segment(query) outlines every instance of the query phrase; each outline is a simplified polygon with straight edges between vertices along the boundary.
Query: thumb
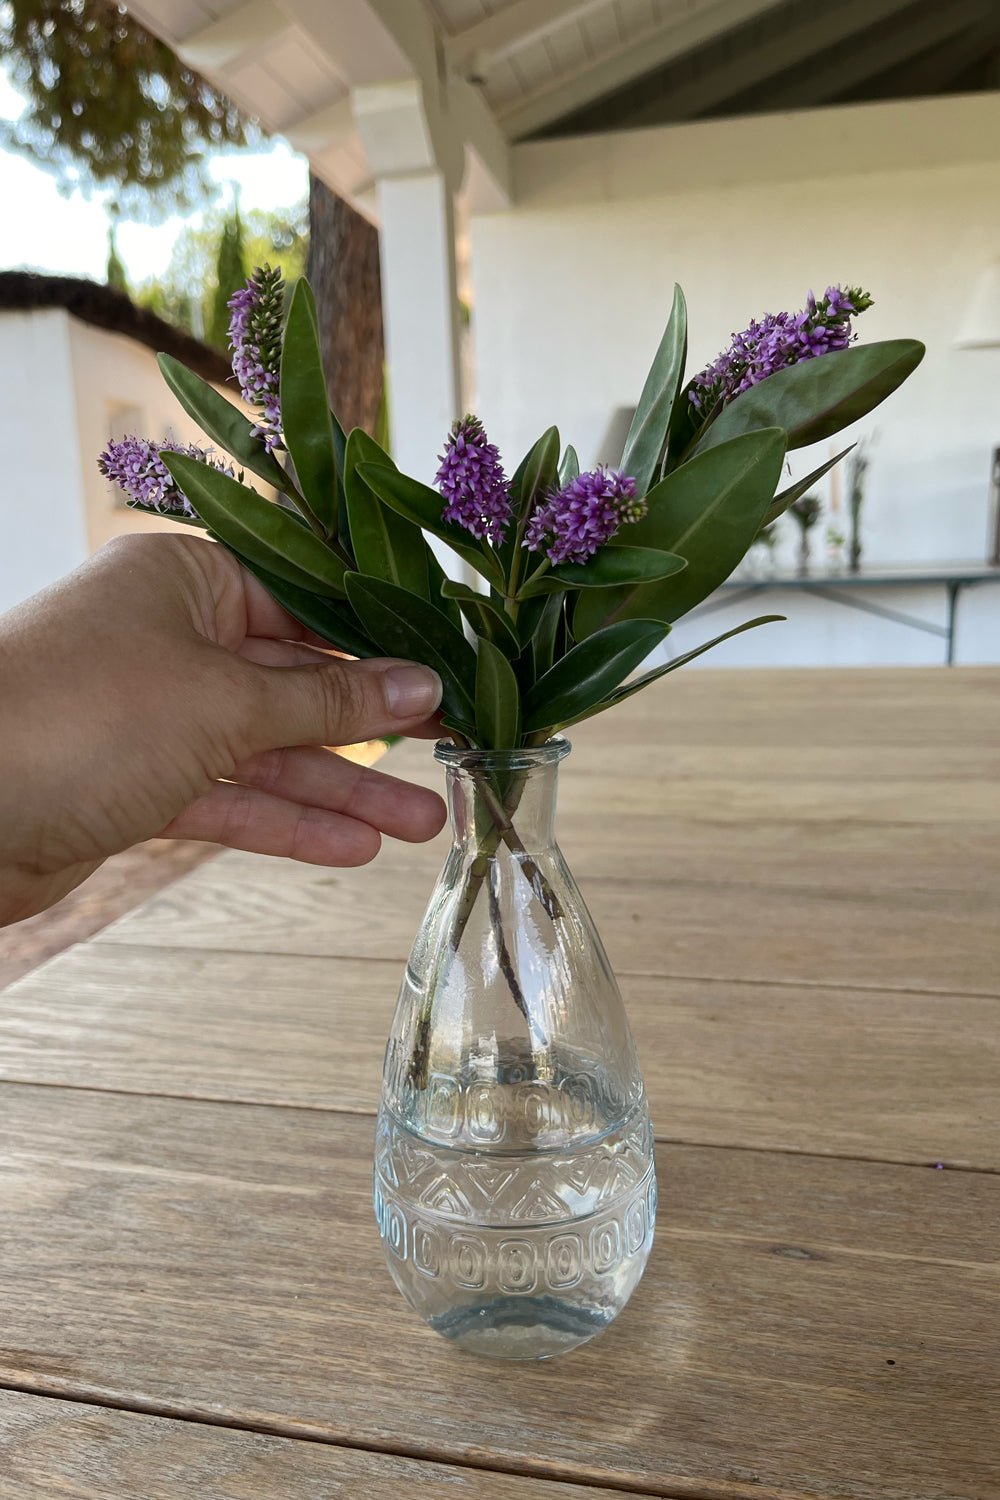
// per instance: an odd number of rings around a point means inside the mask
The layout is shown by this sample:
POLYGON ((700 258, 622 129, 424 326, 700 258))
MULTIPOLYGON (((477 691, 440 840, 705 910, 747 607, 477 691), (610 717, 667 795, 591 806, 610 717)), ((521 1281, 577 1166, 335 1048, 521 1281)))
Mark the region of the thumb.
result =
POLYGON ((321 664, 287 668, 252 666, 256 688, 254 708, 246 731, 250 753, 292 745, 345 745, 415 728, 436 710, 442 699, 442 682, 436 673, 426 666, 393 659, 368 659, 357 661, 329 661, 321 664))

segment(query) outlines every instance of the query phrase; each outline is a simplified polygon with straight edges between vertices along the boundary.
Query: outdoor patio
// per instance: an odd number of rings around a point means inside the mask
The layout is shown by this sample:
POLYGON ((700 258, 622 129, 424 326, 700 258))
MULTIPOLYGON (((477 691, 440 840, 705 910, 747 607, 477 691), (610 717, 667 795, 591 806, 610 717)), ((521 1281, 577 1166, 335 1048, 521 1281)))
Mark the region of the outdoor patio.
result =
MULTIPOLYGON (((572 1215, 462 1215, 425 1199, 441 1263, 418 1263, 413 1221, 372 1215, 372 1158, 387 1036, 411 947, 450 841, 386 842, 369 866, 339 869, 159 838, 116 855, 55 908, 0 931, 0 1500, 472 1500, 1000 1500, 1000 299, 1000 11, 986 0, 275 0, 125 0, 151 38, 297 152, 303 178, 362 214, 381 282, 385 367, 381 465, 338 453, 320 361, 300 360, 310 422, 225 427, 294 535, 289 561, 256 512, 242 553, 208 487, 196 516, 280 597, 363 632, 347 653, 388 654, 364 607, 420 552, 414 635, 449 676, 443 582, 476 579, 465 534, 423 520, 377 487, 433 480, 444 436, 463 411, 476 411, 500 448, 511 545, 564 488, 568 442, 580 467, 620 466, 632 500, 711 452, 712 424, 739 399, 721 396, 689 442, 669 413, 747 318, 796 309, 834 280, 862 300, 860 342, 926 344, 909 380, 879 368, 889 400, 794 447, 795 385, 762 506, 715 518, 752 549, 725 581, 720 570, 641 665, 664 664, 753 615, 785 615, 622 703, 590 696, 614 714, 528 719, 528 697, 585 635, 551 550, 527 581, 501 537, 473 532, 492 592, 449 623, 451 651, 471 658, 472 745, 532 747, 566 723, 573 752, 560 774, 558 837, 619 979, 653 1116, 659 1207, 647 1272, 613 1326, 561 1359, 514 1362, 471 1358, 426 1327, 395 1291, 384 1257, 477 1295, 476 1315, 569 1326, 553 1246, 572 1240, 595 1281, 649 1246, 652 1167, 631 1199, 591 1169, 572 1215), (686 290, 692 334, 642 482, 622 450, 677 282, 686 290), (509 476, 551 421, 556 455, 526 498, 509 476), (809 470, 814 513, 767 516, 809 470), (471 1223, 492 1281, 462 1271, 471 1223), (538 581, 562 590, 546 647, 538 581), (500 1251, 513 1244, 523 1281, 504 1283, 500 1251), (861 467, 821 467, 850 444, 861 467), (509 1312, 523 1290, 551 1311, 509 1312), (473 622, 488 597, 500 622, 473 622)), ((19 372, 0 419, 10 470, 0 502, 0 614, 123 531, 177 529, 165 514, 132 509, 94 461, 100 446, 135 433, 181 445, 215 435, 160 377, 155 351, 181 353, 221 395, 240 400, 228 354, 65 268, 0 272, 0 368, 19 372)), ((500 1091, 502 1046, 523 1045, 529 1089, 557 1074, 550 1016, 580 993, 552 980, 567 945, 536 961, 538 909, 558 928, 502 790, 474 827, 476 859, 513 858, 522 905, 511 945, 494 915, 488 980, 464 948, 469 992, 494 984, 514 1021, 480 1030, 444 983, 422 1004, 500 1091), (535 966, 537 1015, 519 983, 535 966)), ((601 621, 629 611, 622 589, 712 572, 690 553, 652 541, 601 621)), ((342 752, 438 791, 443 778, 426 739, 342 752)), ((571 1133, 517 1156, 528 1174, 577 1145, 571 1133)), ((517 1150, 479 1151, 472 1132, 460 1147, 500 1178, 517 1150)), ((435 1074, 426 1041, 422 1094, 479 1074, 435 1074)), ((266 373, 288 418, 285 353, 266 373)), ((456 902, 447 936, 457 956, 470 914, 456 902)), ((296 348, 315 349, 320 320, 306 309, 296 348)), ((438 1163, 417 1131, 401 1148, 438 1163)), ((295 322, 278 288, 273 326, 295 322)))
MULTIPOLYGON (((366 871, 337 872, 226 853, 7 991, 0 1002, 3 1131, 5 1312, 0 1367, 5 1448, 0 1495, 245 1499, 276 1495, 534 1495, 787 1496, 986 1500, 1000 1492, 995 1441, 1000 1140, 995 1104, 998 1071, 996 907, 1000 889, 1000 674, 990 669, 918 672, 689 674, 631 702, 616 721, 580 725, 562 783, 562 841, 616 965, 640 1049, 657 1133, 661 1210, 647 1279, 613 1331, 565 1361, 503 1368, 462 1358, 418 1323, 384 1274, 370 1204, 370 1158, 382 1049, 402 965, 444 846, 394 846, 366 871)), ((435 782, 426 745, 393 750, 392 769, 435 782)))

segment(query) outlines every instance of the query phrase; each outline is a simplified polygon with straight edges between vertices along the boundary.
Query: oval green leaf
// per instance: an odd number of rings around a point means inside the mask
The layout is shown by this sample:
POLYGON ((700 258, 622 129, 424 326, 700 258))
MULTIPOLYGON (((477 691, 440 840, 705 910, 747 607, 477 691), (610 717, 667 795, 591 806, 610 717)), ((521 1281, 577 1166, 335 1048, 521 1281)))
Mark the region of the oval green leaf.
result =
POLYGON ((503 589, 504 578, 498 559, 487 542, 479 545, 461 526, 442 520, 443 500, 439 493, 393 467, 365 462, 358 466, 359 474, 381 500, 404 517, 443 541, 460 557, 497 588, 503 589))
POLYGON ((247 416, 204 380, 172 356, 161 353, 158 357, 159 368, 167 384, 183 408, 199 425, 208 437, 241 465, 281 492, 295 495, 295 489, 290 478, 272 454, 267 452, 263 440, 253 435, 253 423, 247 416))
POLYGON ((442 585, 442 594, 447 599, 456 601, 462 614, 478 637, 486 637, 509 657, 518 656, 521 648, 518 632, 505 612, 486 595, 459 581, 446 579, 442 585))
POLYGON ((660 461, 665 447, 673 408, 682 385, 687 352, 687 310, 682 288, 675 284, 672 309, 660 344, 643 388, 622 454, 621 470, 635 478, 639 495, 646 494, 658 473, 660 461))
POLYGON ((225 545, 291 583, 326 596, 344 596, 345 564, 319 539, 287 511, 227 475, 187 455, 163 450, 160 457, 197 513, 225 545))
POLYGON ((487 637, 481 637, 478 644, 475 703, 477 737, 483 748, 497 750, 518 748, 520 739, 520 695, 516 677, 505 655, 487 637))
POLYGON ((667 577, 683 570, 687 565, 686 559, 676 554, 651 547, 612 544, 602 549, 584 564, 563 564, 552 568, 540 581, 547 579, 554 580, 564 587, 587 588, 643 583, 667 577))
POLYGON ((462 634, 428 601, 388 581, 350 573, 346 577, 347 595, 365 630, 385 654, 426 664, 438 672, 443 684, 442 709, 462 722, 473 722, 475 717, 474 700, 477 664, 475 651, 462 634))
POLYGON ((371 657, 380 655, 379 647, 366 635, 354 610, 346 600, 330 600, 298 587, 276 576, 249 558, 235 553, 243 564, 254 574, 278 603, 295 619, 340 651, 355 657, 371 657))
POLYGON ((578 644, 537 681, 527 694, 523 706, 523 729, 527 734, 565 723, 604 698, 626 678, 665 637, 669 628, 656 620, 627 620, 611 625, 578 644))
POLYGON ((647 515, 630 529, 629 539, 685 557, 688 565, 683 572, 655 582, 602 593, 593 589, 579 595, 572 622, 578 640, 590 635, 609 619, 645 618, 673 622, 703 600, 730 575, 755 538, 780 477, 785 448, 783 432, 776 427, 746 434, 700 455, 676 469, 649 492, 647 515))
POLYGON ((387 580, 429 600, 428 548, 421 528, 381 501, 359 472, 359 466, 368 462, 393 468, 391 461, 375 440, 361 429, 354 429, 347 440, 344 479, 351 545, 358 572, 387 580))
POLYGON ((902 384, 920 363, 926 348, 917 340, 899 339, 852 347, 793 365, 772 375, 733 400, 706 429, 695 450, 701 453, 744 433, 774 425, 784 428, 789 451, 823 440, 867 414, 902 384))
POLYGON ((333 426, 317 331, 315 308, 308 282, 300 278, 293 292, 284 333, 280 375, 280 391, 283 433, 301 491, 312 513, 328 535, 337 535, 338 476, 333 426))
POLYGON ((768 615, 746 622, 679 656, 640 677, 620 686, 605 699, 574 719, 560 726, 564 728, 594 716, 611 708, 668 674, 707 652, 728 639, 764 624, 783 621, 786 617, 775 615, 768 615))

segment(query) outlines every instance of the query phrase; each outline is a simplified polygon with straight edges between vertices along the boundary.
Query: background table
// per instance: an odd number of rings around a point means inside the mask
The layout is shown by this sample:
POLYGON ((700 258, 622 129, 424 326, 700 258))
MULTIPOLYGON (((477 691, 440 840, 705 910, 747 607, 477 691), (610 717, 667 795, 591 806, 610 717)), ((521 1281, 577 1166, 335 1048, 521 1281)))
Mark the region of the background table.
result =
MULTIPOLYGON (((381 1054, 402 963, 443 849, 393 846, 365 871, 323 870, 232 854, 210 862, 122 921, 13 986, 0 998, 0 1497, 4 1500, 327 1500, 333 1496, 578 1500, 624 1492, 707 1500, 861 1497, 877 1500, 985 1500, 1000 1495, 1000 981, 997 915, 1000 892, 1000 671, 688 672, 578 732, 561 780, 561 841, 606 939, 633 1020, 657 1126, 662 1205, 650 1270, 632 1303, 606 1336, 550 1366, 497 1366, 463 1358, 411 1316, 383 1270, 370 1207, 370 1158, 381 1054)), ((388 768, 436 782, 425 746, 395 750, 388 768)))
POLYGON ((1000 567, 987 563, 956 564, 929 568, 863 568, 857 572, 801 574, 774 573, 756 578, 737 575, 726 581, 711 598, 688 618, 696 619, 746 600, 761 605, 758 595, 791 590, 811 594, 836 605, 939 637, 944 641, 944 665, 954 665, 958 609, 961 592, 978 586, 1000 583, 1000 567), (920 588, 943 589, 946 607, 944 624, 891 606, 894 591, 920 588))

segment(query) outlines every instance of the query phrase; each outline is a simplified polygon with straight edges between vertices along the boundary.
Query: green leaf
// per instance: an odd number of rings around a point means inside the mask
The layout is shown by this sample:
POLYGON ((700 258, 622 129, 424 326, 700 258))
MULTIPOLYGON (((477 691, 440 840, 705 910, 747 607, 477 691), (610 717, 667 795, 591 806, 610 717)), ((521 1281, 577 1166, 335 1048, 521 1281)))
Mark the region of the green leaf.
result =
POLYGON ((287 511, 218 470, 184 454, 163 450, 160 457, 195 510, 223 543, 285 581, 325 596, 344 596, 344 563, 321 541, 287 511))
POLYGON ((667 635, 667 627, 653 620, 629 620, 616 623, 582 641, 540 678, 526 695, 523 707, 523 730, 530 733, 565 723, 608 695, 667 635))
POLYGON ((384 503, 412 522, 444 541, 459 556, 496 587, 503 589, 504 577, 496 556, 485 542, 481 547, 461 526, 442 520, 443 500, 439 493, 393 468, 382 464, 362 463, 357 470, 363 479, 384 503))
POLYGON ((449 582, 449 578, 433 550, 428 543, 426 554, 429 581, 428 586, 430 600, 439 610, 460 632, 463 628, 463 615, 456 600, 448 597, 443 592, 445 583, 449 582))
POLYGON ((486 595, 468 585, 455 580, 446 579, 441 587, 443 596, 447 599, 456 601, 460 611, 478 637, 486 637, 509 657, 519 654, 521 647, 519 636, 509 616, 486 595))
POLYGON ((381 501, 359 471, 359 466, 368 463, 394 467, 379 445, 362 429, 354 429, 347 441, 344 474, 346 501, 352 549, 358 572, 387 580, 430 600, 427 558, 428 550, 421 528, 381 501))
POLYGON ((924 355, 924 345, 916 340, 900 339, 852 347, 793 365, 772 375, 733 400, 707 428, 697 446, 700 453, 742 434, 765 427, 780 426, 786 431, 789 451, 823 440, 867 414, 891 394, 916 369, 924 355))
POLYGON ((176 512, 167 513, 155 506, 141 503, 129 499, 126 503, 128 509, 163 519, 165 518, 175 522, 202 530, 206 530, 206 523, 197 515, 192 516, 176 512))
POLYGON ((321 598, 278 577, 250 559, 237 553, 241 561, 259 580, 280 605, 295 619, 339 650, 356 657, 372 657, 381 654, 378 646, 365 633, 352 607, 344 600, 332 600, 321 598))
POLYGON ((556 485, 558 478, 560 443, 558 430, 551 426, 540 437, 521 461, 510 480, 510 491, 515 523, 509 527, 505 541, 498 550, 504 579, 518 575, 524 560, 519 556, 524 524, 535 500, 545 494, 556 485))
POLYGON ((573 445, 566 445, 558 471, 558 480, 560 488, 564 487, 580 474, 580 465, 577 453, 573 445))
POLYGON ((565 610, 565 592, 560 592, 549 595, 537 626, 531 638, 531 653, 532 681, 539 679, 552 667, 556 654, 556 645, 560 624, 565 610))
POLYGON ((518 608, 516 627, 522 648, 529 646, 539 628, 547 605, 548 597, 540 593, 528 600, 521 602, 518 608))
POLYGON ((757 618, 725 632, 713 639, 630 682, 624 683, 606 698, 575 718, 559 726, 565 728, 594 716, 618 704, 656 681, 663 676, 679 668, 732 637, 764 624, 781 621, 787 617, 775 615, 769 615, 757 618))
POLYGON ((553 426, 546 430, 527 453, 511 479, 511 492, 517 514, 523 514, 525 507, 530 505, 535 498, 546 493, 557 482, 559 465, 560 443, 558 429, 553 426))
POLYGON ((331 412, 331 423, 333 431, 334 452, 337 470, 337 523, 338 541, 346 556, 353 558, 351 547, 349 523, 346 504, 346 490, 344 477, 346 472, 346 435, 335 413, 331 412))
POLYGON ((623 450, 621 470, 635 478, 639 496, 648 492, 656 477, 667 437, 672 411, 682 385, 687 351, 687 315, 684 295, 679 285, 675 285, 673 303, 665 331, 642 392, 623 450))
POLYGON ((765 513, 761 527, 765 527, 780 517, 798 499, 807 493, 809 489, 853 449, 857 444, 852 444, 804 478, 776 495, 765 513))
POLYGON ((443 728, 460 736, 474 746, 478 744, 478 739, 475 725, 457 718, 452 715, 443 715, 441 719, 443 728))
POLYGON ((184 409, 199 425, 208 437, 241 465, 280 491, 294 494, 294 488, 289 477, 273 455, 267 452, 262 439, 253 435, 253 423, 246 415, 206 382, 173 357, 162 353, 158 357, 158 364, 165 381, 184 409))
POLYGON ((475 721, 474 698, 476 674, 476 653, 464 636, 428 601, 388 581, 348 573, 346 580, 348 597, 366 632, 387 655, 424 663, 439 672, 444 690, 442 709, 462 722, 475 721))
POLYGON ((300 278, 293 292, 284 334, 280 376, 280 389, 283 433, 301 491, 312 513, 328 535, 337 533, 338 484, 334 433, 318 337, 314 302, 307 282, 300 278))
POLYGON ((576 588, 612 586, 622 584, 637 584, 667 577, 684 569, 687 565, 686 558, 650 547, 611 544, 602 549, 584 564, 562 564, 552 568, 541 580, 553 579, 563 585, 576 588))
POLYGON ((515 749, 520 739, 520 696, 517 680, 505 655, 486 636, 479 639, 477 663, 475 708, 477 735, 482 746, 489 749, 515 749))
POLYGON ((682 573, 652 583, 605 592, 589 590, 579 596, 572 621, 578 640, 590 635, 608 619, 644 618, 673 622, 705 598, 729 576, 756 536, 780 476, 784 453, 784 432, 772 428, 747 434, 700 455, 673 471, 649 493, 647 516, 629 528, 629 540, 683 556, 689 565, 682 573))

